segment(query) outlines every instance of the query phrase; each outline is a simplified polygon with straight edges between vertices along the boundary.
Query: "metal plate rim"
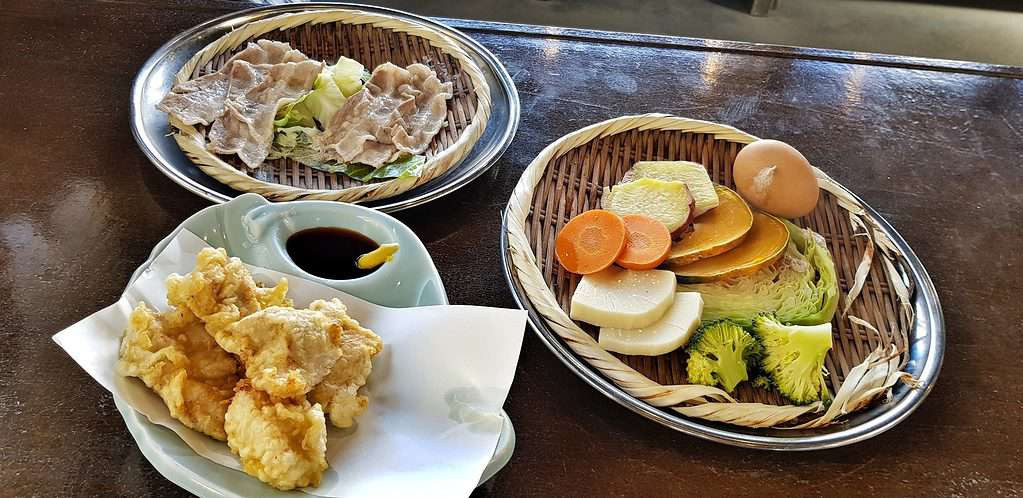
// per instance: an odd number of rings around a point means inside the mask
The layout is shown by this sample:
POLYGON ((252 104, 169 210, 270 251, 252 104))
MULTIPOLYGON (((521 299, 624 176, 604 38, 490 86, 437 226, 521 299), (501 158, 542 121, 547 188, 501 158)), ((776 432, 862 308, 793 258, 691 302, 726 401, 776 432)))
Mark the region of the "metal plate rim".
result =
MULTIPOLYGON (((854 197, 863 205, 868 215, 878 222, 884 232, 903 253, 916 289, 912 300, 917 316, 913 329, 926 328, 926 352, 922 358, 923 362, 917 374, 921 387, 914 389, 905 388, 885 405, 880 413, 861 424, 849 425, 835 432, 804 436, 784 437, 742 433, 724 424, 716 424, 675 414, 647 404, 631 396, 579 358, 549 326, 533 306, 516 278, 509 253, 508 237, 507 208, 502 214, 501 253, 504 274, 516 304, 527 312, 529 325, 540 339, 568 369, 599 392, 631 411, 671 429, 707 440, 744 448, 778 451, 808 451, 842 447, 874 437, 896 426, 917 409, 933 388, 943 363, 945 346, 945 329, 943 316, 936 290, 922 263, 899 233, 875 210, 854 193, 854 197)), ((910 345, 911 360, 917 347, 910 345)))
MULTIPOLYGON (((485 61, 487 67, 497 78, 501 88, 492 88, 492 92, 502 91, 509 104, 508 113, 509 119, 497 140, 497 145, 486 151, 477 161, 479 165, 454 178, 447 178, 453 169, 422 187, 434 182, 445 182, 436 190, 395 202, 384 199, 365 206, 387 213, 408 209, 445 196, 470 183, 491 168, 507 150, 518 130, 521 108, 517 90, 513 81, 507 70, 494 54, 470 37, 456 29, 425 17, 395 9, 355 3, 312 3, 293 3, 259 7, 229 13, 201 23, 176 35, 161 46, 143 63, 132 82, 130 109, 131 116, 130 123, 131 132, 138 146, 153 165, 167 177, 187 190, 205 199, 218 204, 230 201, 233 197, 208 189, 182 174, 176 167, 156 152, 156 147, 149 142, 142 132, 144 126, 142 105, 145 85, 154 69, 160 65, 160 61, 175 47, 183 41, 216 29, 239 25, 275 15, 289 12, 346 8, 375 12, 402 17, 422 23, 451 37, 473 55, 485 61)), ((191 168, 196 166, 189 161, 191 168)))

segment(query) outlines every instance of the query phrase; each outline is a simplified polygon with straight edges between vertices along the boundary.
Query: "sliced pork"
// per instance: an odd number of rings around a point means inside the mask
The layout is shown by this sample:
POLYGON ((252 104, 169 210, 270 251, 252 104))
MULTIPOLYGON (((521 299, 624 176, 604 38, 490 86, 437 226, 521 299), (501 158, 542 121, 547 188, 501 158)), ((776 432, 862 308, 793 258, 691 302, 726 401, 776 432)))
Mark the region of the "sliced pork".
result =
POLYGON ((292 48, 286 43, 267 40, 259 40, 255 43, 250 42, 246 48, 228 60, 219 71, 175 85, 158 105, 158 109, 173 115, 182 122, 189 125, 200 124, 208 125, 224 113, 224 103, 230 84, 230 75, 235 62, 242 61, 252 64, 275 64, 305 61, 309 59, 300 51, 292 48))
POLYGON ((316 142, 326 159, 346 163, 361 163, 376 167, 395 160, 402 155, 423 153, 446 119, 446 100, 452 98, 452 86, 450 82, 442 83, 431 69, 421 64, 412 64, 406 70, 388 62, 377 67, 362 90, 349 98, 327 125, 325 131, 317 137, 316 142))

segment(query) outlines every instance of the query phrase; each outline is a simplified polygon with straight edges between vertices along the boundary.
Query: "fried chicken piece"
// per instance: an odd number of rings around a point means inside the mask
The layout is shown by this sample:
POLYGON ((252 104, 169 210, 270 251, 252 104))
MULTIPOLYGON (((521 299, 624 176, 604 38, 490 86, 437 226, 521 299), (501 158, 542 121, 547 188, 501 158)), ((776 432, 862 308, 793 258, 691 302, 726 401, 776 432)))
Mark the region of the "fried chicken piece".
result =
POLYGON ((228 258, 226 251, 222 248, 204 248, 198 253, 195 270, 184 276, 171 274, 166 281, 168 303, 175 307, 188 309, 205 322, 225 325, 270 306, 292 306, 292 301, 286 297, 288 287, 286 279, 282 278, 275 287, 267 288, 259 287, 244 264, 237 258, 228 258))
POLYGON ((312 401, 321 404, 329 415, 332 424, 340 428, 346 428, 354 425, 354 418, 366 410, 369 402, 367 396, 358 394, 359 388, 365 385, 372 369, 371 359, 384 348, 381 338, 348 315, 346 306, 336 298, 329 301, 317 300, 310 305, 310 309, 319 311, 341 322, 344 330, 341 337, 341 356, 328 375, 308 394, 312 401))
POLYGON ((131 314, 129 324, 122 339, 116 368, 120 375, 138 377, 163 399, 171 415, 186 426, 220 440, 225 440, 224 418, 237 380, 237 363, 231 355, 219 347, 205 330, 202 322, 186 309, 175 309, 162 313, 154 313, 141 302, 131 314))
POLYGON ((207 330, 225 350, 238 355, 253 386, 277 398, 302 397, 325 377, 341 356, 342 326, 341 321, 317 310, 287 308, 274 306, 258 311, 239 320, 222 327, 212 322, 207 323, 207 330))
POLYGON ((227 442, 232 451, 239 456, 245 472, 280 490, 288 490, 301 487, 318 485, 327 466, 326 456, 326 424, 320 405, 311 405, 306 399, 279 401, 273 401, 268 395, 253 388, 248 380, 241 380, 235 389, 236 393, 227 411, 226 422, 227 442))

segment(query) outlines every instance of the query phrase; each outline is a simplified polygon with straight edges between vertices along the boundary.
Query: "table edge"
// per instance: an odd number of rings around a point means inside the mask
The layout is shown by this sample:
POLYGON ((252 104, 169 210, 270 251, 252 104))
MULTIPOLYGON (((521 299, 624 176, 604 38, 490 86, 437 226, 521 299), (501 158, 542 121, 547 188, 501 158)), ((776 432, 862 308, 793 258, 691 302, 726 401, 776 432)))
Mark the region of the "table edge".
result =
POLYGON ((461 30, 587 41, 601 43, 612 43, 662 48, 677 48, 689 50, 736 53, 770 57, 812 60, 944 72, 979 75, 1017 79, 1023 79, 1023 67, 965 61, 828 49, 675 36, 647 34, 509 23, 440 17, 431 17, 437 21, 461 30))

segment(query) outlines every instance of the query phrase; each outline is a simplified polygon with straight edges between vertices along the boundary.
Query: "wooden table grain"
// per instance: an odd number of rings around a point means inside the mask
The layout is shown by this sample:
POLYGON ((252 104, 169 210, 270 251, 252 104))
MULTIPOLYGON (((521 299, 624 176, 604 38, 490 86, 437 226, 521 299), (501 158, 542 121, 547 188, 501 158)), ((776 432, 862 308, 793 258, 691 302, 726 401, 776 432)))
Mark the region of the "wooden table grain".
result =
MULTIPOLYGON (((488 173, 448 198, 397 215, 423 239, 434 258, 454 303, 510 307, 514 304, 501 272, 498 238, 502 210, 521 171, 546 144, 579 127, 627 113, 664 112, 734 125, 758 136, 781 139, 798 147, 811 161, 874 205, 905 237, 929 269, 944 307, 948 346, 943 371, 932 394, 915 414, 890 432, 848 448, 801 454, 766 453, 709 443, 654 425, 603 397, 571 374, 528 330, 507 408, 518 430, 518 447, 509 465, 473 496, 989 496, 1023 494, 1023 331, 1023 278, 1023 72, 1020 68, 689 39, 459 21, 449 21, 489 48, 507 65, 522 98, 522 123, 513 145, 488 173)), ((208 204, 159 174, 136 147, 128 127, 129 85, 141 63, 171 36, 204 20, 253 5, 222 1, 102 1, 0 0, 0 424, 0 496, 173 496, 186 494, 158 474, 138 450, 108 395, 50 341, 50 335, 114 301, 135 267, 145 260, 152 246, 186 217, 208 204)))

